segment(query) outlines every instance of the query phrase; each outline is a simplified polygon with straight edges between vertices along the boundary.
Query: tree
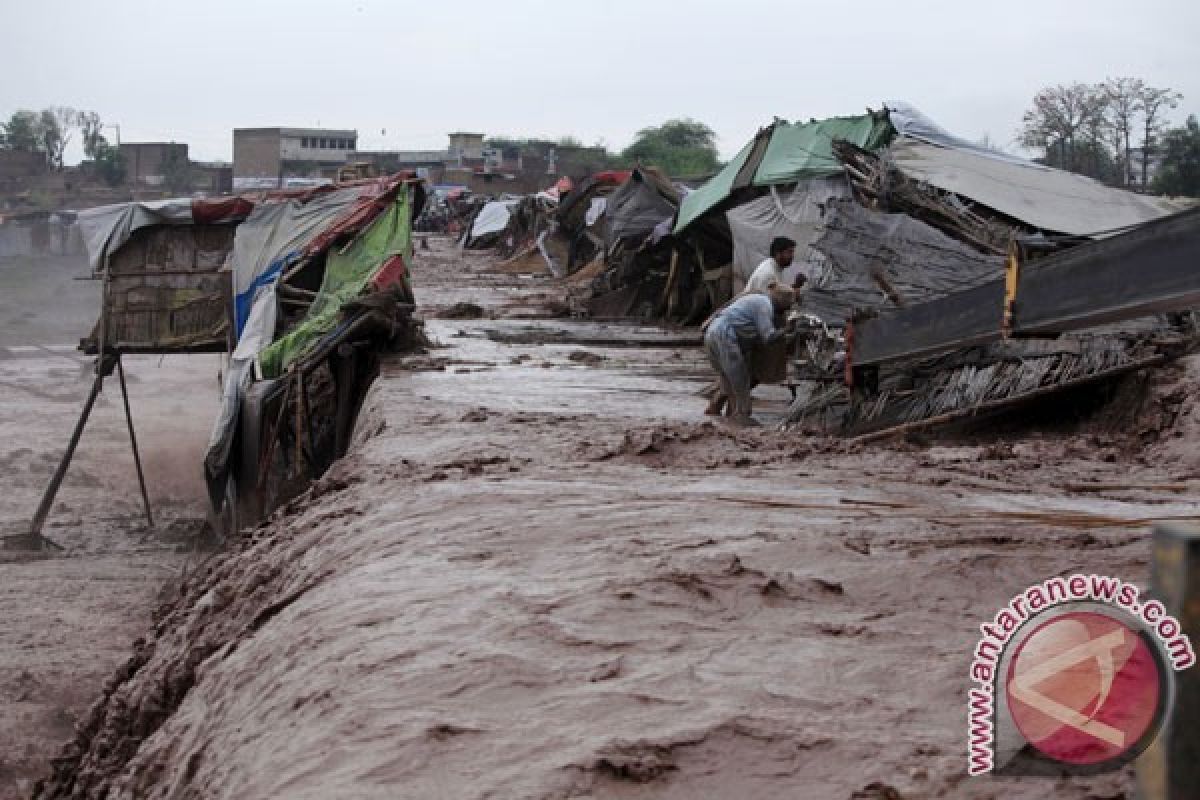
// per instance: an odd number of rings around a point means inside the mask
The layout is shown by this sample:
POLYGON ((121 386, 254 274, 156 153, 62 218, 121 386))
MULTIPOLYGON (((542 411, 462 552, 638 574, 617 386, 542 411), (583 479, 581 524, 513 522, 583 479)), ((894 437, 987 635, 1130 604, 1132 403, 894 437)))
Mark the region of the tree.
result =
POLYGON ((1106 121, 1111 131, 1117 162, 1120 172, 1120 185, 1128 186, 1132 176, 1132 134, 1136 125, 1145 85, 1140 79, 1129 77, 1107 79, 1102 85, 1106 103, 1106 121))
POLYGON ((63 165, 63 157, 66 147, 70 140, 72 129, 77 125, 78 113, 72 108, 60 106, 55 106, 42 111, 40 115, 42 126, 43 149, 53 167, 61 169, 63 165))
POLYGON ((42 120, 41 115, 36 112, 25 110, 20 110, 13 113, 7 123, 3 123, 5 145, 8 149, 26 152, 43 152, 42 120))
POLYGON ((1141 183, 1143 187, 1147 185, 1150 160, 1157 148, 1157 140, 1165 124, 1163 117, 1166 111, 1177 107, 1182 95, 1168 88, 1161 89, 1145 86, 1141 90, 1139 109, 1142 115, 1143 133, 1141 160, 1141 183))
POLYGON ((93 111, 80 111, 77 117, 77 123, 80 128, 83 148, 86 157, 94 160, 101 145, 106 145, 107 141, 102 133, 103 125, 99 114, 93 111))
POLYGON ((1195 115, 1190 115, 1187 120, 1185 126, 1168 131, 1162 138, 1162 164, 1155 181, 1155 191, 1166 194, 1200 197, 1200 123, 1195 115))
POLYGON ((1033 98, 1033 108, 1024 114, 1021 135, 1021 143, 1027 147, 1044 150, 1045 163, 1090 175, 1086 169, 1087 155, 1094 154, 1097 135, 1101 131, 1105 105, 1105 95, 1097 86, 1080 83, 1044 88, 1033 98))
POLYGON ((119 148, 111 146, 106 142, 101 141, 97 147, 93 160, 97 171, 109 186, 119 186, 124 182, 126 174, 125 160, 119 148))
POLYGON ((689 118, 668 120, 660 126, 644 128, 638 132, 633 142, 621 154, 628 161, 657 166, 672 175, 690 175, 697 176, 714 172, 719 166, 719 155, 715 143, 715 132, 705 124, 689 118))

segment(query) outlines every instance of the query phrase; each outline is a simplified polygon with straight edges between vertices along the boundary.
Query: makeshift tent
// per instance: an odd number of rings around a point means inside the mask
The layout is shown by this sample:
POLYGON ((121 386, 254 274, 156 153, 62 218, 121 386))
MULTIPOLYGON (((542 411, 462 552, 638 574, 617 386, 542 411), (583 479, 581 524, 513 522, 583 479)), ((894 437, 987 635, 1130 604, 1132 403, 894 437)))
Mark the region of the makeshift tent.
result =
POLYGON ((345 248, 330 252, 326 257, 324 275, 320 289, 304 320, 289 333, 266 347, 258 357, 264 377, 276 377, 306 352, 315 341, 335 327, 343 306, 356 298, 369 287, 376 292, 392 289, 391 281, 397 281, 405 296, 412 297, 404 264, 411 263, 411 209, 408 194, 401 192, 384 213, 375 218, 368 228, 345 248), (397 261, 401 269, 391 270, 390 266, 397 261), (389 283, 377 280, 382 276, 389 276, 389 283))
POLYGON ((885 110, 855 117, 841 117, 795 124, 778 121, 758 133, 719 174, 702 187, 689 194, 681 205, 675 227, 675 233, 682 232, 698 219, 728 202, 739 189, 793 183, 804 179, 826 177, 843 173, 843 167, 831 151, 834 139, 846 140, 870 150, 885 146, 895 133, 885 110))
POLYGON ((239 336, 244 329, 257 293, 264 287, 274 283, 285 269, 303 257, 313 241, 363 196, 362 186, 333 191, 306 200, 292 199, 258 206, 239 227, 235 239, 232 257, 234 306, 236 330, 239 336))
POLYGON ((795 258, 792 266, 783 273, 788 284, 801 271, 810 280, 821 271, 824 257, 810 246, 823 232, 823 214, 826 204, 833 198, 849 197, 850 191, 845 179, 839 176, 801 181, 791 190, 774 186, 761 197, 730 209, 726 214, 733 242, 733 292, 740 292, 753 271, 769 254, 770 241, 777 236, 785 236, 797 242, 795 258))
POLYGON ((656 227, 672 217, 677 211, 681 198, 681 192, 658 169, 651 167, 641 167, 630 172, 627 180, 608 197, 606 212, 608 223, 605 238, 605 250, 611 252, 618 241, 644 238, 652 233, 656 227))
MULTIPOLYGON (((263 377, 272 377, 285 369, 328 329, 328 324, 343 303, 359 293, 368 282, 355 280, 371 259, 382 252, 377 248, 366 252, 356 249, 364 229, 376 230, 379 217, 391 217, 399 204, 407 210, 402 235, 409 249, 399 249, 411 261, 411 216, 424 206, 424 190, 406 173, 351 183, 300 198, 258 205, 238 228, 230 261, 238 288, 234 311, 238 321, 238 339, 226 375, 221 406, 205 456, 205 470, 213 506, 221 507, 243 397, 253 381, 256 362, 263 377), (297 328, 282 338, 286 343, 272 350, 279 318, 278 289, 285 273, 322 264, 324 268, 320 291, 297 328), (348 240, 352 246, 344 253, 333 249, 348 240), (319 301, 321 314, 312 313, 319 301), (328 273, 331 264, 336 274, 332 278, 328 273)), ((389 268, 395 259, 381 259, 373 264, 373 273, 404 274, 389 268)))
POLYGON ((501 233, 509 226, 512 215, 512 209, 516 207, 519 201, 513 199, 487 202, 480 210, 473 221, 465 245, 469 247, 476 247, 479 243, 490 240, 486 238, 501 233))

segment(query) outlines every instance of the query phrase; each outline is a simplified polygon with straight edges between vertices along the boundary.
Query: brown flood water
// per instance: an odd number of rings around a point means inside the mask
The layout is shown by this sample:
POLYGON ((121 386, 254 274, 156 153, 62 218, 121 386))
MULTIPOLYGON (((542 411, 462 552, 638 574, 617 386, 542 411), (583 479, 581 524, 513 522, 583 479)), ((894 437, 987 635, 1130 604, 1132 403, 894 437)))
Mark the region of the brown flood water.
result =
MULTIPOLYGON (((833 439, 725 429, 701 416, 706 371, 697 348, 582 346, 553 338, 564 330, 593 342, 627 331, 563 319, 528 321, 564 299, 550 281, 489 273, 485 256, 458 258, 437 240, 416 264, 417 297, 429 314, 469 300, 497 319, 431 319, 428 333, 440 345, 423 356, 390 358, 367 399, 352 454, 239 548, 196 569, 92 717, 78 757, 52 797, 113 790, 126 797, 605 798, 971 798, 1120 797, 1131 788, 1127 773, 1062 781, 965 778, 967 671, 980 624, 1024 587, 1064 571, 1100 571, 1144 584, 1148 577, 1148 517, 1200 515, 1192 494, 1163 489, 1079 493, 1079 483, 1167 485, 1195 475, 1116 452, 1096 437, 1029 434, 1006 446, 966 439, 931 445, 852 448, 833 439), (556 342, 513 342, 513 331, 556 342)), ((147 577, 138 602, 67 632, 23 612, 20 598, 4 595, 13 630, 77 669, 79 694, 60 698, 60 713, 78 717, 144 623, 154 585, 147 577)), ((62 561, 96 583, 108 580, 96 560, 71 555, 54 561, 2 565, 14 575, 62 561)), ((756 395, 765 422, 783 416, 788 392, 770 386, 756 395)), ((101 492, 81 488, 76 500, 83 526, 104 508, 101 492)), ((11 693, 31 655, 14 658, 0 690, 11 693)), ((208 429, 200 424, 176 438, 179 451, 203 443, 208 429)), ((56 451, 44 433, 27 445, 33 459, 56 451)), ((45 586, 39 606, 64 609, 61 590, 45 586)), ((2 410, 10 430, 19 425, 6 393, 2 410)), ((109 570, 138 562, 113 550, 109 570)), ((14 717, 13 734, 39 728, 14 717)), ((46 762, 38 750, 21 772, 46 762)))

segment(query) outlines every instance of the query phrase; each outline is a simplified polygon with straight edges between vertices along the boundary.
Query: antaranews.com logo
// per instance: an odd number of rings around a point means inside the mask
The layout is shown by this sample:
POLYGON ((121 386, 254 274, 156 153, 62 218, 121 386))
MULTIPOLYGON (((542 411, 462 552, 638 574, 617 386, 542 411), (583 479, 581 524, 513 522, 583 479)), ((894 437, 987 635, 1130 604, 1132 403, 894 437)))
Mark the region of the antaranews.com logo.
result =
POLYGON ((1142 603, 1139 588, 1114 577, 1080 574, 1049 579, 1022 592, 980 628, 982 634, 971 662, 968 722, 968 773, 975 776, 987 773, 1028 774, 1096 773, 1115 769, 1136 757, 1152 742, 1162 726, 1174 694, 1174 673, 1191 667, 1196 661, 1192 645, 1177 622, 1156 599, 1142 603))

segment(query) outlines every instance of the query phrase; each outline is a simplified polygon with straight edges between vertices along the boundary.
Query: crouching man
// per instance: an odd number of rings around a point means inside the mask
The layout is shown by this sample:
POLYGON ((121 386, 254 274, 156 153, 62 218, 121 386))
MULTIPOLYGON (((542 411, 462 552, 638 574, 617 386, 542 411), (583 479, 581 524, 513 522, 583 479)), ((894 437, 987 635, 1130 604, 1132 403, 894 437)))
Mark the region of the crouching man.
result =
POLYGON ((732 425, 753 426, 760 424, 751 417, 752 408, 751 391, 753 387, 750 360, 755 351, 787 335, 787 331, 775 326, 775 316, 791 307, 795 297, 793 290, 773 284, 765 294, 747 294, 736 299, 723 309, 709 322, 705 335, 705 348, 711 365, 717 373, 721 391, 730 404, 729 417, 732 425))

